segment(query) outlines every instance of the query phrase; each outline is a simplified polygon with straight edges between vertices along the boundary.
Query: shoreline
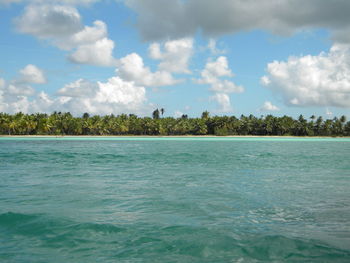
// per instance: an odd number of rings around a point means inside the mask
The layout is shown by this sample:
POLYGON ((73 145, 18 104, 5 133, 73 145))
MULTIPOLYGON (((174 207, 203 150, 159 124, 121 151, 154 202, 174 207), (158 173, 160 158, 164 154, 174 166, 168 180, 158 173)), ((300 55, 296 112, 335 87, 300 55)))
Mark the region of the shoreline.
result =
POLYGON ((0 138, 68 138, 125 138, 316 138, 314 139, 321 138, 325 138, 329 139, 334 138, 350 138, 350 136, 288 136, 284 136, 266 135, 268 136, 260 135, 229 135, 225 136, 209 135, 0 135, 0 138))

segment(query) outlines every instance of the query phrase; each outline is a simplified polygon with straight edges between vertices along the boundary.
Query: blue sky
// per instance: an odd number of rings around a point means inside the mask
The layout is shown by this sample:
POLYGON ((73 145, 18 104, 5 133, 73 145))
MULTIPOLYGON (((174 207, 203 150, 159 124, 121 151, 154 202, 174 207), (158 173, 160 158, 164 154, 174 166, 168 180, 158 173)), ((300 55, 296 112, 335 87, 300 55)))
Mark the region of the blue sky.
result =
POLYGON ((306 3, 300 0, 239 1, 235 0, 189 0, 185 1, 175 0, 61 0, 0 0, 0 112, 14 113, 20 111, 28 113, 41 112, 68 111, 78 116, 85 112, 102 115, 106 114, 135 113, 142 116, 149 115, 156 108, 164 108, 167 116, 179 116, 184 113, 194 117, 207 110, 213 115, 289 115, 295 117, 302 114, 308 117, 314 114, 330 118, 342 115, 350 116, 350 20, 346 11, 350 9, 350 2, 343 0, 311 0, 306 3))

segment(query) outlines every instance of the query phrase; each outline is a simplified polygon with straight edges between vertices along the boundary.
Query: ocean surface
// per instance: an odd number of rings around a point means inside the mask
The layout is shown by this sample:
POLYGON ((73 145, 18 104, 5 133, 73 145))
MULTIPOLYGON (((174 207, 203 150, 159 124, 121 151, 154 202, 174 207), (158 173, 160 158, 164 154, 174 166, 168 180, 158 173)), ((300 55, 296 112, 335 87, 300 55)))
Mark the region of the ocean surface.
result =
POLYGON ((350 262, 350 139, 284 138, 138 138, 71 138, 0 138, 0 262, 54 263, 125 262, 350 262))

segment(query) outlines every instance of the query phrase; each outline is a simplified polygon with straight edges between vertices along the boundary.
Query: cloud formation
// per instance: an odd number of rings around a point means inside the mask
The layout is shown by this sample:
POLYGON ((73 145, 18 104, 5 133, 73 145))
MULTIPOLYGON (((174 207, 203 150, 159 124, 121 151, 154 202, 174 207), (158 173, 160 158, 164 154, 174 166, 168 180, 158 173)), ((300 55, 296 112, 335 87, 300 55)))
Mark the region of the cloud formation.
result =
POLYGON ((30 84, 42 84, 46 83, 46 78, 43 71, 35 65, 29 64, 19 71, 19 76, 12 80, 7 83, 2 79, 0 79, 0 89, 1 103, 4 108, 9 102, 9 105, 13 104, 13 108, 18 108, 17 104, 18 105, 25 105, 25 97, 31 96, 35 95, 36 91, 30 84))
POLYGON ((173 85, 179 82, 179 80, 174 79, 172 75, 168 71, 160 70, 155 72, 151 72, 149 68, 144 66, 144 63, 142 57, 135 53, 132 53, 120 59, 117 64, 117 75, 123 79, 127 81, 133 81, 137 85, 145 86, 150 87, 156 87, 173 85))
POLYGON ((32 93, 25 93, 22 89, 20 93, 16 93, 16 87, 9 86, 6 90, 0 88, 0 112, 7 112, 11 113, 22 112, 26 113, 45 112, 49 113, 55 111, 68 111, 75 115, 80 115, 85 112, 103 115, 112 114, 119 114, 127 112, 131 113, 140 114, 150 110, 146 97, 146 91, 144 87, 135 86, 133 82, 127 82, 118 77, 112 77, 106 82, 99 82, 95 83, 80 79, 72 83, 66 85, 58 91, 58 97, 51 97, 46 93, 42 91, 36 95, 32 93))
POLYGON ((35 65, 29 64, 19 71, 19 76, 7 83, 2 79, 0 79, 0 111, 13 113, 21 111, 27 112, 30 104, 28 97, 34 96, 36 94, 36 90, 29 84, 42 84, 46 83, 46 78, 43 71, 35 65))
POLYGON ((283 98, 286 105, 306 107, 307 106, 332 106, 350 108, 350 47, 341 45, 334 45, 327 54, 323 52, 315 57, 310 55, 299 57, 291 57, 286 61, 275 61, 267 65, 267 75, 261 78, 262 84, 275 92, 279 93, 283 98))
POLYGON ((69 60, 75 63, 80 64, 87 64, 101 66, 114 66, 116 63, 116 61, 113 57, 114 42, 112 40, 105 38, 101 39, 96 41, 97 42, 87 44, 79 45, 73 53, 69 55, 69 60))
POLYGON ((262 112, 269 111, 278 111, 280 110, 277 106, 273 105, 270 101, 265 101, 261 108, 258 110, 262 112))
POLYGON ((9 84, 5 91, 6 92, 5 94, 9 96, 31 96, 35 94, 35 89, 28 85, 19 85, 9 84))
POLYGON ((215 61, 208 61, 201 73, 201 78, 196 80, 196 83, 210 85, 210 90, 216 94, 210 98, 217 102, 220 106, 220 112, 228 112, 232 110, 228 94, 233 93, 240 93, 244 91, 243 87, 237 85, 231 81, 225 78, 232 78, 234 75, 229 67, 227 57, 223 56, 219 56, 215 61))
POLYGON ((113 57, 113 51, 115 46, 114 41, 108 38, 107 26, 103 21, 97 20, 93 23, 93 26, 83 26, 81 20, 81 16, 76 8, 68 5, 48 4, 33 4, 26 7, 23 14, 15 19, 15 21, 18 31, 35 36, 35 37, 49 41, 53 45, 63 50, 72 51, 68 58, 71 62, 79 64, 87 64, 101 66, 115 66, 115 60, 113 57))
POLYGON ((77 31, 73 34, 68 34, 67 37, 63 38, 56 38, 54 44, 60 48, 64 50, 69 50, 79 46, 82 45, 92 44, 100 40, 108 37, 108 32, 106 24, 103 21, 97 20, 93 22, 93 26, 86 26, 82 27, 77 31))
POLYGON ((99 82, 95 83, 79 80, 69 84, 59 91, 60 95, 65 95, 54 102, 56 108, 62 108, 71 112, 77 115, 81 114, 84 112, 88 112, 92 114, 99 114, 103 115, 110 114, 118 114, 127 112, 134 113, 143 113, 147 106, 145 103, 147 101, 146 96, 146 91, 144 87, 135 86, 134 83, 125 81, 118 77, 112 77, 106 82, 99 82), (89 95, 82 93, 82 91, 86 91, 89 95))
POLYGON ((243 1, 239 0, 222 0, 218 1, 206 0, 186 0, 188 1, 176 0, 171 1, 165 0, 125 0, 126 5, 135 10, 138 15, 137 25, 142 37, 146 40, 153 40, 172 39, 193 36, 199 31, 208 36, 214 37, 227 34, 258 29, 266 30, 275 34, 283 35, 287 35, 301 30, 315 28, 325 28, 330 29, 333 33, 333 38, 338 42, 345 42, 349 43, 350 39, 349 34, 350 31, 348 10, 350 10, 350 2, 347 0, 310 0, 306 1, 300 0, 247 0, 243 1))
POLYGON ((216 61, 210 62, 212 61, 208 61, 204 69, 201 73, 201 79, 197 80, 197 83, 202 84, 207 84, 211 85, 211 91, 217 92, 228 93, 239 93, 244 91, 244 87, 236 85, 232 82, 226 79, 222 79, 222 77, 233 77, 234 75, 230 69, 229 69, 227 57, 223 56, 219 56, 216 61))
POLYGON ((43 84, 47 82, 46 78, 43 71, 34 65, 30 64, 20 70, 21 77, 20 78, 17 82, 27 83, 36 84, 43 84))
POLYGON ((224 54, 227 52, 225 49, 219 49, 217 46, 217 42, 214 38, 210 38, 208 42, 208 44, 207 48, 210 50, 211 54, 215 55, 224 54))
POLYGON ((81 18, 79 13, 76 8, 70 6, 60 5, 30 5, 26 7, 24 13, 19 17, 15 19, 15 22, 18 30, 22 33, 30 34, 39 38, 51 38, 68 37, 82 29, 81 18))
MULTIPOLYGON (((46 78, 42 70, 35 66, 30 64, 20 70, 20 76, 16 79, 11 81, 11 85, 5 86, 5 81, 1 79, 0 83, 3 88, 0 88, 0 111, 14 113, 20 111, 27 113, 39 112, 68 111, 75 115, 79 115, 85 112, 102 115, 109 114, 131 113, 140 114, 150 111, 151 104, 147 103, 146 92, 146 87, 155 87, 173 85, 181 81, 174 78, 170 72, 162 69, 152 72, 149 67, 145 67, 142 57, 135 53, 132 53, 124 57, 115 61, 117 67, 116 74, 118 75, 111 78, 106 82, 93 82, 83 79, 79 79, 73 82, 67 84, 56 92, 54 97, 42 91, 38 93, 28 84, 39 84, 46 83, 46 78)), ((97 20, 92 27, 86 27, 68 38, 64 44, 57 42, 64 49, 68 49, 75 45, 79 45, 83 42, 88 43, 95 43, 95 40, 106 35, 106 28, 103 22, 97 20)), ((165 48, 164 55, 160 61, 172 60, 166 55, 182 52, 180 41, 171 43, 176 47, 173 49, 165 48)), ((84 58, 89 58, 92 52, 87 52, 85 57, 85 53, 73 53, 84 58)), ((99 59, 104 56, 99 56, 99 59)))
POLYGON ((231 105, 230 97, 227 94, 223 93, 215 93, 214 95, 210 97, 210 100, 212 100, 218 103, 220 107, 217 111, 221 113, 224 113, 231 112, 233 109, 231 105))
POLYGON ((95 96, 98 89, 98 84, 94 82, 91 82, 87 80, 83 79, 79 79, 71 83, 67 84, 62 88, 57 91, 57 95, 67 97, 73 97, 71 98, 77 97, 75 98, 82 97, 91 97, 95 96))
POLYGON ((188 69, 190 57, 192 56, 193 50, 193 38, 182 38, 184 39, 179 39, 165 42, 162 47, 160 43, 154 43, 150 45, 149 50, 150 57, 153 59, 159 60, 161 61, 158 67, 161 71, 162 70, 175 73, 186 73, 188 74, 192 72, 188 69))
POLYGON ((0 80, 0 112, 16 113, 17 112, 32 113, 39 112, 68 111, 75 115, 80 115, 85 112, 102 115, 111 114, 120 114, 125 112, 139 114, 143 114, 150 111, 150 104, 147 103, 146 90, 144 87, 136 85, 134 81, 127 81, 117 76, 111 77, 105 82, 93 82, 83 79, 79 79, 73 82, 67 84, 56 92, 55 96, 51 96, 44 91, 38 92, 28 84, 41 84, 47 81, 42 71, 34 65, 30 64, 20 70, 20 74, 18 78, 10 81, 8 85, 1 77, 0 80))
POLYGON ((1 78, 0 79, 0 88, 3 88, 5 85, 5 80, 1 78))

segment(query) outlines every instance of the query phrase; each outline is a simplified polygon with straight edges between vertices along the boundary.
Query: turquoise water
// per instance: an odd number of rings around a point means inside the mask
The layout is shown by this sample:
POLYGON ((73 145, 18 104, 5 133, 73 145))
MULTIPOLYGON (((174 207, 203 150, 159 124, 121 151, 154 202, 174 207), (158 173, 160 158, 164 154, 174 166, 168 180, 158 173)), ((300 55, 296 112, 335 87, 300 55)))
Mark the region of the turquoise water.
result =
POLYGON ((350 139, 266 138, 107 138, 0 138, 0 262, 196 262, 350 262, 350 139))

